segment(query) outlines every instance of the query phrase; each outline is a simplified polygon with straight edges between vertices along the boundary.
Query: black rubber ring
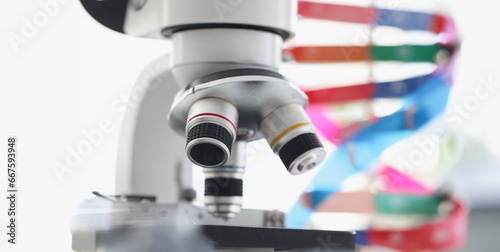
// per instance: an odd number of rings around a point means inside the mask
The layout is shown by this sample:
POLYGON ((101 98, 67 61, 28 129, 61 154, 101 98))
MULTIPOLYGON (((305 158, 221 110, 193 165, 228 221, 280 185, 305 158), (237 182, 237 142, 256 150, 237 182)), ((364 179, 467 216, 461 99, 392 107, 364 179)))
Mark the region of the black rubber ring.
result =
MULTIPOLYGON (((224 127, 220 125, 213 123, 200 123, 191 128, 188 133, 187 136, 186 146, 192 141, 196 139, 203 138, 211 138, 219 141, 225 145, 228 149, 230 154, 232 148, 233 138, 230 132, 224 127)), ((221 164, 226 157, 227 154, 218 146, 211 143, 201 143, 193 146, 188 154, 197 162, 202 165, 210 166, 217 165, 221 164)))
POLYGON ((283 146, 279 152, 280 158, 287 169, 289 169, 290 164, 297 158, 304 153, 312 149, 323 147, 317 137, 314 133, 304 133, 292 139, 283 146))
POLYGON ((189 23, 191 24, 186 24, 171 26, 162 29, 163 36, 167 37, 171 37, 174 33, 183 31, 199 29, 209 29, 224 28, 245 29, 263 31, 274 33, 280 36, 285 40, 286 40, 294 35, 292 32, 286 30, 273 27, 264 26, 258 25, 247 24, 227 23, 189 23))
POLYGON ((243 196, 243 179, 225 178, 210 178, 205 180, 205 196, 243 196))

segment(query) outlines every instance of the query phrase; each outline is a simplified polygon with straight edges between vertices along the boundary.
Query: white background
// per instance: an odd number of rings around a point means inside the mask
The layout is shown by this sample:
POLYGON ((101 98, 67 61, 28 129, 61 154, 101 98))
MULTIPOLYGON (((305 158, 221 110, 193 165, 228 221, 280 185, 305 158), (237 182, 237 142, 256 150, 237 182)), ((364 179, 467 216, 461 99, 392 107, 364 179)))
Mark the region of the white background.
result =
MULTIPOLYGON (((113 102, 125 100, 140 71, 157 57, 168 52, 170 46, 168 41, 133 38, 110 31, 93 20, 84 10, 78 1, 61 1, 59 10, 23 44, 16 46, 9 41, 9 34, 20 34, 25 20, 31 20, 43 10, 40 4, 49 1, 13 1, 1 0, 0 5, 0 146, 0 166, 5 167, 6 138, 11 135, 18 136, 19 166, 19 201, 18 246, 7 244, 4 228, 6 221, 6 200, 0 200, 0 251, 71 251, 71 237, 67 222, 76 204, 96 190, 108 194, 113 193, 114 170, 120 123, 122 112, 111 109, 113 102), (90 154, 59 181, 53 169, 54 162, 63 162, 70 148, 74 148, 84 138, 82 131, 98 128, 102 119, 111 121, 114 128, 90 154)), ((455 17, 463 39, 461 59, 456 85, 450 104, 459 103, 479 85, 479 77, 500 81, 500 28, 500 1, 490 0, 472 1, 460 0, 450 1, 441 4, 455 17)), ((278 189, 265 193, 266 186, 259 186, 246 197, 248 207, 287 208, 294 200, 293 192, 302 190, 311 175, 302 179, 290 178, 284 171, 271 167, 273 171, 267 171, 260 165, 253 164, 257 168, 249 172, 249 180, 263 184, 278 189), (293 188, 291 195, 283 195, 287 188, 293 188)), ((463 125, 464 132, 480 141, 486 150, 491 150, 491 156, 500 155, 499 111, 500 107, 500 91, 481 103, 480 108, 473 112, 463 125)), ((6 188, 6 171, 0 171, 0 188, 6 188)), ((416 1, 399 1, 403 7, 416 1)), ((263 164, 276 162, 276 160, 263 159, 263 164)), ((499 168, 495 160, 492 166, 499 168)))

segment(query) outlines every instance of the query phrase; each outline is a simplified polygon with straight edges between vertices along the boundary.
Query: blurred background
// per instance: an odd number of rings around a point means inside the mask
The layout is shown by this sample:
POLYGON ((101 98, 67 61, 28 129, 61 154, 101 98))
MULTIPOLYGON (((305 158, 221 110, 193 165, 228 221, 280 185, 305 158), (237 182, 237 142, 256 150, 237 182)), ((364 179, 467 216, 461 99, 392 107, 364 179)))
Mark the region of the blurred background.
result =
MULTIPOLYGON (((170 41, 129 37, 109 30, 90 17, 78 1, 59 0, 57 9, 47 12, 44 6, 49 0, 34 1, 0 1, 0 139, 13 135, 18 136, 19 168, 19 246, 8 245, 4 231, 0 235, 0 251, 71 251, 71 235, 68 222, 78 203, 92 196, 92 190, 112 195, 114 188, 116 157, 120 125, 130 92, 140 72, 152 61, 170 50, 170 41), (84 133, 98 128, 103 120, 111 125, 102 142, 94 146, 90 153, 61 172, 60 165, 85 137, 84 133), (26 25, 37 19, 41 12, 46 12, 49 17, 47 21, 36 25, 28 36, 21 36, 26 25)), ((463 153, 446 179, 456 193, 465 199, 471 210, 467 244, 461 251, 497 251, 495 239, 500 228, 500 126, 500 64, 500 32, 498 28, 500 1, 492 0, 467 1, 463 0, 431 0, 344 1, 339 0, 327 2, 364 6, 371 4, 382 7, 396 7, 405 10, 437 12, 452 16, 456 23, 461 42, 459 60, 455 70, 455 80, 447 108, 458 108, 484 82, 492 83, 493 90, 488 98, 481 100, 478 107, 464 114, 456 133, 463 137, 463 153)), ((252 143, 245 185, 244 207, 252 208, 289 210, 317 173, 316 171, 298 177, 290 176, 264 142, 252 143)), ((365 65, 356 63, 347 65, 323 66, 302 66, 298 72, 293 64, 284 65, 282 72, 304 87, 318 88, 327 80, 341 86, 365 81, 367 69, 365 65)), ((294 44, 356 44, 367 29, 362 25, 329 24, 319 21, 310 20, 299 23, 294 44)), ((382 78, 395 79, 433 71, 429 65, 421 64, 410 67, 380 65, 375 67, 382 78)), ((403 43, 407 41, 429 41, 425 34, 404 34, 387 28, 378 32, 373 41, 380 44, 403 43)), ((7 188, 5 172, 1 173, 0 188, 7 188)), ((0 223, 7 223, 7 215, 2 213, 0 223)), ((7 209, 6 200, 1 200, 1 209, 7 209)), ((0 155, 0 163, 6 164, 5 155, 0 155)), ((334 151, 335 147, 331 145, 328 150, 334 151)))

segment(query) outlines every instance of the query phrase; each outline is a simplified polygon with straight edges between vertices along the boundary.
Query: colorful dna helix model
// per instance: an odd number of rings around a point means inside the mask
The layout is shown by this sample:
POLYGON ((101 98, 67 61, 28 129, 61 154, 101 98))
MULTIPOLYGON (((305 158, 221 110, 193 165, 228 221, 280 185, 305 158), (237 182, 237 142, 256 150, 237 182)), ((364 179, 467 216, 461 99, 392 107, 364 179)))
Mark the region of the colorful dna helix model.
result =
POLYGON ((320 167, 308 190, 294 206, 287 217, 287 227, 339 228, 326 218, 319 220, 313 216, 340 214, 345 221, 365 219, 364 224, 357 226, 357 244, 368 251, 380 247, 403 251, 447 251, 459 248, 466 241, 467 206, 446 187, 446 178, 461 153, 461 138, 454 130, 451 117, 447 117, 445 111, 453 79, 454 64, 457 60, 459 41, 453 20, 446 15, 383 8, 350 6, 301 0, 298 6, 298 13, 302 18, 337 22, 343 22, 368 25, 372 31, 379 27, 391 27, 406 32, 424 32, 434 36, 436 43, 426 44, 421 43, 397 45, 303 45, 291 43, 283 52, 298 71, 306 64, 374 62, 424 63, 433 64, 433 71, 426 74, 393 81, 373 81, 347 86, 323 85, 319 88, 303 87, 310 101, 307 112, 318 130, 318 134, 323 141, 329 143, 334 149, 320 167), (374 106, 381 100, 390 100, 397 107, 384 113, 375 113, 374 106), (364 187, 354 190, 345 187, 352 178, 364 180, 364 187), (363 110, 364 116, 351 116, 363 110), (356 214, 350 220, 345 213, 356 214))

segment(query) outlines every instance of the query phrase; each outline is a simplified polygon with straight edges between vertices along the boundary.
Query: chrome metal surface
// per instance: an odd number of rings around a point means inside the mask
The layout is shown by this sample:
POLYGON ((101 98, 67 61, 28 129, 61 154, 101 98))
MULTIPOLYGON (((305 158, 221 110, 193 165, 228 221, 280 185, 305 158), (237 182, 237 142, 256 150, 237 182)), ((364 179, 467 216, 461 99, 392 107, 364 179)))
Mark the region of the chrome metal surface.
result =
MULTIPOLYGON (((215 168, 207 168, 203 169, 205 176, 205 178, 229 178, 242 179, 245 171, 244 167, 242 168, 223 168, 217 167, 215 168)), ((226 165, 223 166, 227 166, 227 163, 226 165)))
POLYGON ((169 121, 174 130, 184 135, 185 124, 190 105, 197 100, 206 97, 218 97, 229 101, 237 107, 239 114, 238 127, 252 130, 256 132, 249 140, 256 140, 263 137, 259 132, 259 125, 264 116, 268 114, 276 108, 291 103, 297 103, 304 107, 307 103, 307 96, 294 85, 282 78, 260 75, 242 75, 219 79, 187 87, 186 89, 179 92, 176 96, 169 114, 169 121))

